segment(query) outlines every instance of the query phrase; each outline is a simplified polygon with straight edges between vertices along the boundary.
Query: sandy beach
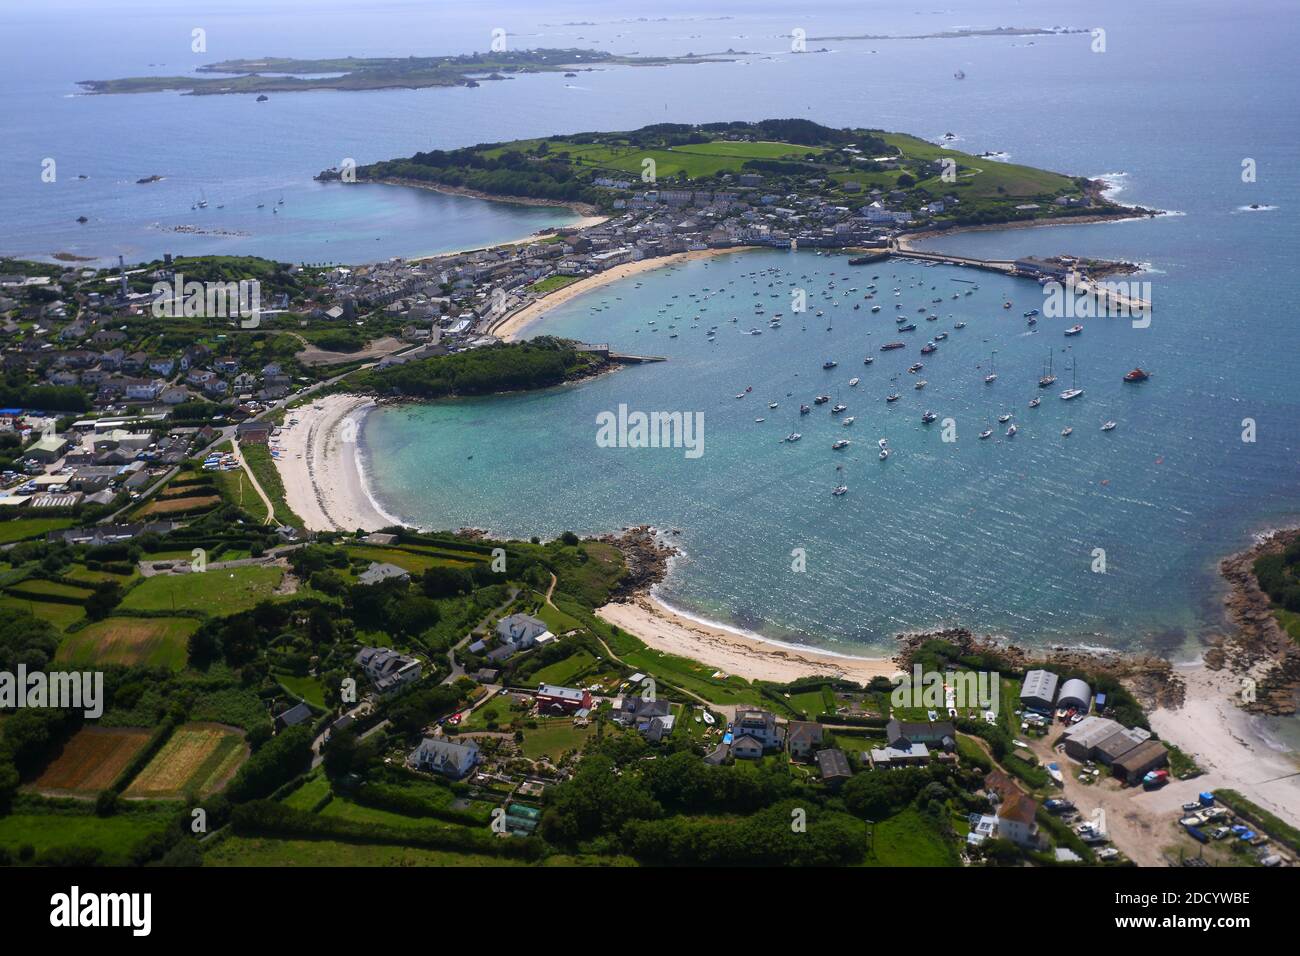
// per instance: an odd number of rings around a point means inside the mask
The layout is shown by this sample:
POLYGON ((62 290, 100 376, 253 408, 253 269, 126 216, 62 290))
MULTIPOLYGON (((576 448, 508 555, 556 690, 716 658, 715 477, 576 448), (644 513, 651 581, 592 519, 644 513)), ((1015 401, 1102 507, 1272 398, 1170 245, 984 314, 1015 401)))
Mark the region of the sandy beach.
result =
POLYGON ((1193 757, 1206 774, 1195 781, 1197 791, 1228 788, 1237 790, 1254 803, 1295 825, 1300 827, 1300 763, 1295 752, 1283 752, 1269 745, 1259 732, 1260 719, 1240 710, 1233 701, 1241 686, 1240 679, 1225 670, 1213 671, 1200 662, 1176 667, 1175 672, 1186 684, 1184 705, 1176 709, 1159 708, 1148 713, 1152 729, 1193 757))
POLYGON ((876 676, 890 676, 900 669, 890 659, 843 656, 769 642, 714 625, 704 624, 681 615, 652 597, 638 596, 630 603, 609 603, 597 610, 598 616, 632 634, 656 650, 693 659, 729 674, 752 680, 788 682, 801 677, 835 675, 864 685, 876 676))
POLYGON ((374 404, 373 399, 363 396, 340 394, 317 399, 306 405, 290 410, 275 445, 281 453, 275 461, 285 488, 287 505, 302 518, 309 531, 376 530, 395 523, 377 509, 366 492, 357 455, 356 437, 360 432, 360 421, 374 404), (289 425, 290 419, 297 419, 297 425, 289 425))
POLYGON ((747 247, 699 250, 640 260, 620 265, 570 284, 552 292, 512 314, 493 330, 493 334, 506 341, 511 341, 517 338, 526 327, 553 309, 568 302, 577 297, 612 283, 659 268, 716 256, 746 251, 747 247))

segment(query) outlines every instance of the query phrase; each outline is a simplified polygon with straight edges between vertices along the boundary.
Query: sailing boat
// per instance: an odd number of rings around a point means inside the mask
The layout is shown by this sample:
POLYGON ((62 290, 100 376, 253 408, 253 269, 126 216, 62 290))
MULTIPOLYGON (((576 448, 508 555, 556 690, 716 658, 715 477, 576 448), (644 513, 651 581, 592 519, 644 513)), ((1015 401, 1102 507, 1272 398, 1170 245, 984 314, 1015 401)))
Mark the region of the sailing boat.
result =
POLYGON ((994 363, 994 356, 996 355, 996 351, 991 353, 990 360, 990 373, 984 377, 985 384, 991 384, 997 380, 997 376, 994 363))
POLYGON ((205 193, 201 190, 200 200, 196 204, 198 208, 207 208, 209 204, 206 198, 205 193))
POLYGON ((1084 389, 1077 387, 1077 378, 1076 374, 1077 359, 1072 359, 1071 367, 1072 375, 1072 387, 1060 393, 1061 400, 1071 400, 1083 394, 1084 389))
POLYGON ((1052 362, 1053 354, 1049 349, 1049 361, 1045 372, 1040 378, 1038 384, 1039 388, 1046 388, 1055 383, 1056 378, 1053 372, 1052 362))

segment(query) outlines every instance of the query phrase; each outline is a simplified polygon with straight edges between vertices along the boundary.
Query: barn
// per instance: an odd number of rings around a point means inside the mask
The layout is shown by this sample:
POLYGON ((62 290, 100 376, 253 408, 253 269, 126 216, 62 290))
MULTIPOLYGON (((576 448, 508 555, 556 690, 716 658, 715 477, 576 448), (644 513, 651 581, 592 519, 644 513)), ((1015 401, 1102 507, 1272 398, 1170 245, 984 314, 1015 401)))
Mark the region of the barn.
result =
POLYGON ((1091 689, 1084 681, 1074 677, 1063 684, 1056 702, 1057 707, 1063 709, 1071 708, 1086 713, 1090 708, 1092 696, 1091 689))
POLYGON ((1050 711, 1055 701, 1058 679, 1057 674, 1041 669, 1037 669, 1026 672, 1020 694, 1020 702, 1023 707, 1044 711, 1050 711))

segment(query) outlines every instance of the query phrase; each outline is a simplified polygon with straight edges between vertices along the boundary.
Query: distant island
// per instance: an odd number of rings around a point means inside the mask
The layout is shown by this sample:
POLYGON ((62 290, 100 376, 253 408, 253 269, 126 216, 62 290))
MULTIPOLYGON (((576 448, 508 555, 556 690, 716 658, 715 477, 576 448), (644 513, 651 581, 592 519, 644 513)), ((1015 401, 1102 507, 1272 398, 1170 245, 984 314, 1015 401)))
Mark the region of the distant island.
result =
MULTIPOLYGON (((611 214, 662 205, 707 205, 719 210, 738 203, 764 212, 763 222, 792 235, 804 235, 833 208, 861 211, 862 223, 878 228, 940 229, 1079 217, 1116 218, 1149 213, 1107 201, 1100 182, 968 154, 906 134, 870 129, 832 128, 802 119, 771 119, 758 122, 722 122, 693 125, 661 123, 630 131, 582 133, 430 151, 356 168, 356 181, 420 186, 498 199, 567 204, 611 214)), ((317 175, 319 181, 343 180, 343 171, 331 168, 317 175)))
POLYGON ((371 90, 477 86, 481 81, 504 80, 511 75, 561 72, 611 66, 657 66, 729 62, 728 57, 740 54, 665 56, 621 56, 602 51, 579 49, 537 49, 431 57, 409 57, 296 59, 284 57, 227 60, 199 67, 197 73, 217 76, 151 76, 79 81, 78 85, 93 94, 118 94, 180 91, 187 95, 210 95, 328 90, 371 90))

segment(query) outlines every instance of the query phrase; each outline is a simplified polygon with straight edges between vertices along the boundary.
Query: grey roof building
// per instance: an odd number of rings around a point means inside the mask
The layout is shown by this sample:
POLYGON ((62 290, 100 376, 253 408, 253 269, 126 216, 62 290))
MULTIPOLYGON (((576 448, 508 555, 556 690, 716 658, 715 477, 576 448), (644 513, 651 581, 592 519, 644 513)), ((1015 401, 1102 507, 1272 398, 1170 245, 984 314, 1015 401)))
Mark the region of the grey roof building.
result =
POLYGON ((1020 701, 1023 706, 1045 710, 1050 710, 1055 702, 1058 680, 1057 675, 1049 671, 1041 669, 1035 669, 1026 673, 1020 693, 1020 701))
POLYGON ((954 724, 949 721, 921 722, 908 722, 892 719, 886 724, 886 740, 891 748, 907 749, 908 745, 918 743, 932 744, 937 743, 946 746, 955 745, 956 733, 954 724))
POLYGON ((544 622, 537 618, 520 613, 516 613, 501 619, 496 626, 496 632, 503 641, 524 648, 531 647, 538 637, 549 632, 544 622))
POLYGON ((847 757, 843 751, 838 749, 826 749, 818 752, 816 757, 823 782, 836 787, 852 776, 852 772, 847 757))
POLYGON ((465 776, 479 761, 479 747, 474 741, 459 743, 439 738, 424 738, 421 743, 408 757, 408 761, 417 769, 435 773, 455 779, 465 776))
POLYGON ((1108 737, 1096 746, 1094 750, 1096 759, 1104 765, 1110 766, 1118 759, 1123 756, 1143 742, 1146 738, 1141 734, 1136 734, 1129 730, 1121 730, 1108 737))
POLYGON ((1130 784, 1137 784, 1147 772, 1164 767, 1168 761, 1168 751, 1164 745, 1154 740, 1147 740, 1127 752, 1113 763, 1112 768, 1114 775, 1130 784))
POLYGON ((417 680, 421 674, 421 664, 418 659, 383 647, 363 647, 355 657, 355 661, 365 672, 381 693, 394 689, 404 684, 417 680))
POLYGON ((409 580, 410 576, 409 572, 402 568, 390 563, 372 562, 367 569, 358 576, 358 582, 363 585, 373 585, 385 580, 396 579, 409 580))
POLYGON ((1092 694, 1090 687, 1083 681, 1077 678, 1068 680, 1061 686, 1056 705, 1061 708, 1073 708, 1085 711, 1091 706, 1092 694))
POLYGON ((310 719, 313 713, 309 705, 304 702, 300 702, 277 716, 274 722, 274 726, 277 731, 300 724, 310 719))
POLYGON ((1091 715, 1063 732, 1062 739, 1067 755, 1079 761, 1091 759, 1094 748, 1110 737, 1123 729, 1115 720, 1091 715))

